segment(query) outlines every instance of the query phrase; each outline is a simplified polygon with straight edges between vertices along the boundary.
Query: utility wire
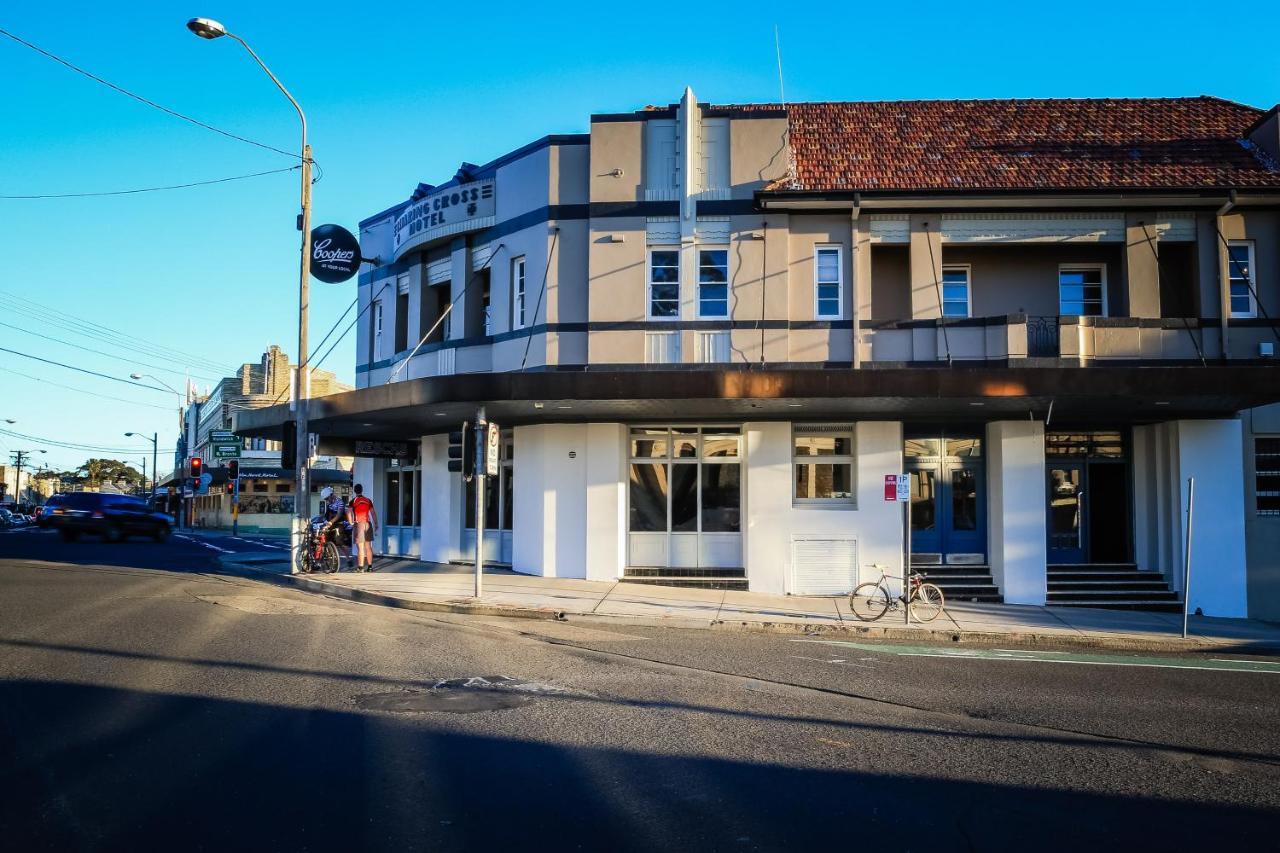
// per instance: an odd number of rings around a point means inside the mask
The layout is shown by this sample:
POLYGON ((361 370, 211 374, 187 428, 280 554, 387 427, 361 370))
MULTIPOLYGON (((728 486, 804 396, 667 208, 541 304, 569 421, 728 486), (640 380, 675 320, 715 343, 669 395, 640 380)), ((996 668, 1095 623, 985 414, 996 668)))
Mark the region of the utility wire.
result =
POLYGON ((10 430, 0 430, 0 434, 25 441, 54 446, 65 446, 71 449, 80 449, 98 452, 128 453, 139 452, 147 448, 141 446, 133 447, 105 446, 63 441, 55 439, 49 439, 20 433, 10 430))
POLYGON ((0 347, 0 352, 4 352, 44 363, 53 365, 94 376, 154 391, 159 391, 166 394, 171 392, 154 386, 97 372, 56 361, 51 360, 9 349, 0 347))
POLYGON ((952 357, 950 349, 946 323, 945 308, 945 301, 943 296, 938 272, 941 268, 935 259, 933 249, 933 242, 926 233, 926 243, 929 250, 931 271, 933 275, 935 290, 939 303, 939 315, 938 322, 942 332, 948 366, 952 366, 952 357))
POLYGON ((75 65, 68 61, 0 27, 0 34, 66 67, 71 70, 126 96, 181 120, 231 139, 284 155, 301 161, 301 155, 244 137, 219 128, 173 110, 125 89, 75 65))
POLYGON ((6 307, 11 311, 106 344, 134 352, 171 359, 177 364, 197 366, 223 375, 235 372, 230 368, 186 351, 159 345, 143 338, 125 333, 95 322, 81 319, 71 314, 54 309, 18 295, 0 291, 0 306, 6 307))
MULTIPOLYGON (((0 322, 0 327, 8 328, 49 341, 72 347, 87 352, 124 362, 177 375, 185 373, 172 367, 144 362, 126 356, 118 355, 84 346, 76 343, 36 332, 8 323, 0 322)), ((221 377, 215 377, 189 372, 185 375, 209 381, 220 381, 221 377)))
MULTIPOLYGON (((1280 340, 1280 330, 1276 329, 1276 324, 1270 322, 1271 318, 1264 305, 1251 279, 1250 272, 1247 265, 1231 257, 1229 242, 1218 227, 1215 220, 1215 230, 1227 254, 1229 273, 1232 267, 1239 274, 1253 298, 1256 312, 1262 315, 1263 319, 1268 321, 1270 330, 1279 342, 1280 340)), ((1229 281, 1228 283, 1228 315, 1226 319, 1230 320, 1230 306, 1229 281)))
POLYGON ((215 179, 179 184, 110 191, 19 195, 0 195, 0 200, 25 200, 79 198, 128 195, 143 193, 172 190, 219 184, 297 170, 301 166, 292 166, 281 168, 215 179))
POLYGON ((551 245, 548 251, 547 259, 536 305, 531 319, 529 332, 526 338, 526 344, 519 372, 524 372, 533 336, 532 327, 536 323, 545 292, 551 263, 558 242, 559 226, 554 226, 551 245))
POLYGON ((133 401, 122 398, 101 394, 72 386, 51 381, 41 377, 34 376, 4 367, 0 367, 0 371, 35 381, 43 385, 47 385, 107 400, 124 403, 129 405, 153 408, 169 412, 173 412, 173 407, 156 404, 133 401))

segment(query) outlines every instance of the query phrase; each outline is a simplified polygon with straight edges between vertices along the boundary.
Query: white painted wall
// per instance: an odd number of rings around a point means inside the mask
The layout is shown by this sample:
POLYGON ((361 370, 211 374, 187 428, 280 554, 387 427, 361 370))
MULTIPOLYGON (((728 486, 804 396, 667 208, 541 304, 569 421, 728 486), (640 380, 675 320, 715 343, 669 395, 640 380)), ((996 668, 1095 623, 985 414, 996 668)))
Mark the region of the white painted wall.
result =
MULTIPOLYGON (((1246 554, 1245 548, 1242 425, 1238 419, 1225 420, 1186 420, 1177 422, 1179 472, 1181 481, 1178 493, 1185 513, 1186 479, 1195 476, 1195 499, 1192 523, 1192 578, 1189 600, 1191 610, 1201 609, 1206 616, 1247 617, 1246 554)), ((1174 572, 1178 582, 1181 588, 1181 573, 1174 572)))
POLYGON ((420 497, 422 509, 420 547, 421 559, 432 562, 446 562, 462 558, 461 533, 463 522, 463 492, 459 475, 449 473, 447 469, 448 436, 443 435, 423 436, 421 450, 420 497))
POLYGON ((903 525, 901 505, 883 501, 883 476, 902 472, 902 428, 899 422, 863 422, 855 425, 855 484, 857 500, 856 507, 824 508, 792 505, 791 423, 745 423, 744 428, 746 443, 744 510, 745 523, 744 560, 750 590, 758 592, 793 593, 791 566, 791 537, 799 535, 854 536, 857 541, 858 568, 861 578, 869 574, 868 565, 875 563, 887 566, 892 573, 902 574, 903 525))
POLYGON ((1018 420, 987 423, 986 431, 989 561, 994 581, 1008 604, 1045 605, 1047 589, 1047 546, 1044 423, 1018 420))
POLYGON ((587 424, 586 495, 586 532, 585 578, 592 580, 610 581, 620 577, 626 561, 627 527, 627 428, 625 424, 587 424))
POLYGON ((548 577, 586 578, 588 426, 583 424, 546 424, 515 428, 514 503, 513 570, 548 577))

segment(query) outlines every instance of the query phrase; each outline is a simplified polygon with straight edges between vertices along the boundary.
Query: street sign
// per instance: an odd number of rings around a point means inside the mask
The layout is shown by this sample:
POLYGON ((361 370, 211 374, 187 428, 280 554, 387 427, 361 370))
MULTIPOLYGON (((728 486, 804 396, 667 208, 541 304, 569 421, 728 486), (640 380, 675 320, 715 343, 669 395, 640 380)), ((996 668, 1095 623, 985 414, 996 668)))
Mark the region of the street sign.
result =
POLYGON ((498 476, 499 472, 500 427, 495 423, 489 421, 486 441, 485 476, 498 476))
POLYGON ((209 441, 212 452, 212 458, 216 460, 229 459, 237 459, 241 457, 242 441, 231 430, 211 430, 209 434, 209 441))
POLYGON ((909 475, 903 474, 886 474, 884 478, 884 501, 889 502, 908 502, 910 498, 910 486, 909 475))

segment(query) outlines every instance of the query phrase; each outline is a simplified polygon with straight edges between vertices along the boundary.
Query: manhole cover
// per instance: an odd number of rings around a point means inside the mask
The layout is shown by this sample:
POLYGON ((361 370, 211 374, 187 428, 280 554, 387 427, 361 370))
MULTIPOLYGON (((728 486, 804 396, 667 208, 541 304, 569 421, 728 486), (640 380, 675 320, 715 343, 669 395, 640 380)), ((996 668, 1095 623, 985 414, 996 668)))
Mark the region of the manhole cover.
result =
POLYGON ((396 712, 442 712, 463 714, 514 708, 530 703, 541 695, 564 695, 571 691, 556 686, 502 676, 477 676, 473 677, 439 680, 431 689, 394 691, 356 696, 354 700, 356 706, 364 710, 396 712))

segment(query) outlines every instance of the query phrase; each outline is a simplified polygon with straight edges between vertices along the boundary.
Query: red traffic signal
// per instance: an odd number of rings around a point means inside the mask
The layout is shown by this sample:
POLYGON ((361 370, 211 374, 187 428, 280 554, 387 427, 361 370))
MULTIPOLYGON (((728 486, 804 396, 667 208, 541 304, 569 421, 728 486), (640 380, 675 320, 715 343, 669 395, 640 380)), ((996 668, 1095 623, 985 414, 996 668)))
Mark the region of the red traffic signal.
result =
POLYGON ((239 463, 237 459, 228 461, 226 466, 228 478, 233 481, 238 478, 238 467, 239 463))
POLYGON ((201 457, 191 457, 189 461, 189 476, 193 479, 198 480, 203 473, 203 461, 201 457))

